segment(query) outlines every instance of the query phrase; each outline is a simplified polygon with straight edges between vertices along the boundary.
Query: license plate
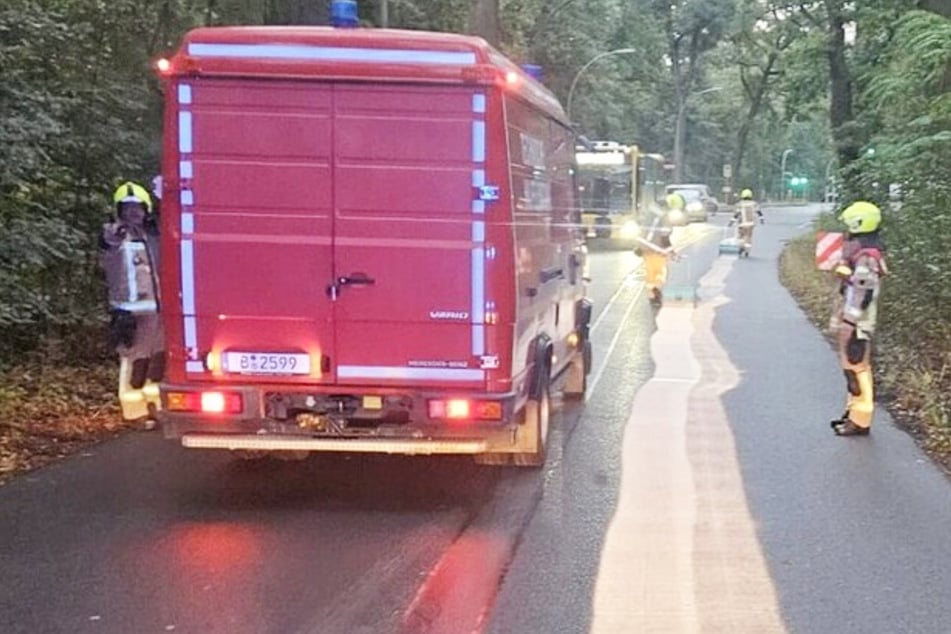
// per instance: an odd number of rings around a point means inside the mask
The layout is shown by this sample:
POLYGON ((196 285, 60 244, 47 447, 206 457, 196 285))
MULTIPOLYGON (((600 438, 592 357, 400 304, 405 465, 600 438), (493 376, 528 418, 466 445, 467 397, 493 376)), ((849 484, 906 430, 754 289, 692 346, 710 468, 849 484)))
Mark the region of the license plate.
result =
POLYGON ((223 369, 230 373, 280 375, 305 375, 310 374, 310 357, 306 354, 250 352, 226 352, 223 361, 223 369))

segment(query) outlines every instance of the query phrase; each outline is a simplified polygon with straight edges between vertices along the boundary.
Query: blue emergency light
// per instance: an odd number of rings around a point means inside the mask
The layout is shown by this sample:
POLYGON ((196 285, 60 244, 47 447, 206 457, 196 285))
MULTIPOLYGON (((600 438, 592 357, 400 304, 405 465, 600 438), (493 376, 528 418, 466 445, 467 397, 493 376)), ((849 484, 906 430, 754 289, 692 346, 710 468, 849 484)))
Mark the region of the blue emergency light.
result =
POLYGON ((523 64, 521 67, 524 72, 539 82, 542 82, 543 78, 543 71, 541 65, 531 64, 523 64))
POLYGON ((356 0, 332 0, 331 5, 331 22, 334 27, 339 28, 355 28, 359 25, 358 14, 358 8, 356 0))

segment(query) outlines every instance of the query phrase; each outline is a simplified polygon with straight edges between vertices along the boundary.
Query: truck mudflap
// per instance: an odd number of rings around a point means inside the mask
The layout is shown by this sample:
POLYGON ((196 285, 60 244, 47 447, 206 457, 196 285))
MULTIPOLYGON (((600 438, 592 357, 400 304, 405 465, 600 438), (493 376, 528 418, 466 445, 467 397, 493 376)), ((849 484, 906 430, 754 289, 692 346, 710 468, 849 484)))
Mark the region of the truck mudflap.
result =
POLYGON ((375 438, 310 438, 304 437, 256 435, 188 433, 181 437, 182 446, 186 448, 203 449, 222 449, 236 451, 297 451, 429 455, 443 454, 470 455, 486 453, 491 443, 485 439, 427 439, 375 438))

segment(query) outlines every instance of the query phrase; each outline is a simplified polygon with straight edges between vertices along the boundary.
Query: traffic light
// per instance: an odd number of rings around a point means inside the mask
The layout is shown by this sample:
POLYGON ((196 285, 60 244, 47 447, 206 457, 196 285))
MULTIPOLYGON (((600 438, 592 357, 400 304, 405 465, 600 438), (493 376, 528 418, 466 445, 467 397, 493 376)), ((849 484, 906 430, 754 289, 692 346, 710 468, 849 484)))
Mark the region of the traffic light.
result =
POLYGON ((790 180, 791 187, 796 188, 805 188, 808 184, 808 177, 792 177, 790 180))

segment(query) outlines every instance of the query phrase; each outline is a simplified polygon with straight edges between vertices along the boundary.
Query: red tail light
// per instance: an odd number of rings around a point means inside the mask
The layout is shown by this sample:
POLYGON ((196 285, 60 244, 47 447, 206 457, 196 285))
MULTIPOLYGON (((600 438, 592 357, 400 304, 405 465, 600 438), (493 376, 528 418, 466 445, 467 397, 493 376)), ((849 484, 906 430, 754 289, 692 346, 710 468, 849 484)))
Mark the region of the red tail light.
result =
POLYGON ((243 400, 241 394, 230 392, 208 391, 210 392, 169 392, 166 396, 166 406, 169 411, 184 412, 199 412, 207 414, 237 414, 243 412, 243 400))
POLYGON ((473 420, 485 420, 498 421, 503 419, 503 410, 502 403, 497 401, 475 401, 468 399, 450 399, 446 400, 428 400, 428 413, 430 419, 458 421, 473 420))

